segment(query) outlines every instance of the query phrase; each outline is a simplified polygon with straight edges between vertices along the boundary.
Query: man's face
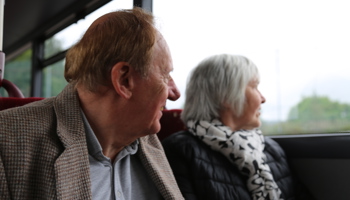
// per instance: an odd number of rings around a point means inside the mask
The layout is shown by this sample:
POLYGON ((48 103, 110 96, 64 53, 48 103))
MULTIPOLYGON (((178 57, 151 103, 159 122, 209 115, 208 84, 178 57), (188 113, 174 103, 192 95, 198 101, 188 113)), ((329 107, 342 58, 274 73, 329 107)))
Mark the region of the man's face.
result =
POLYGON ((170 74, 173 69, 171 56, 167 44, 161 35, 159 35, 156 43, 154 49, 153 55, 153 59, 149 73, 147 78, 141 78, 138 82, 138 89, 135 97, 138 101, 136 105, 138 107, 139 113, 137 117, 139 127, 144 129, 145 132, 143 134, 147 135, 150 134, 154 134, 160 131, 161 126, 159 121, 162 115, 162 111, 165 107, 167 99, 175 101, 180 97, 180 93, 175 84, 170 74))

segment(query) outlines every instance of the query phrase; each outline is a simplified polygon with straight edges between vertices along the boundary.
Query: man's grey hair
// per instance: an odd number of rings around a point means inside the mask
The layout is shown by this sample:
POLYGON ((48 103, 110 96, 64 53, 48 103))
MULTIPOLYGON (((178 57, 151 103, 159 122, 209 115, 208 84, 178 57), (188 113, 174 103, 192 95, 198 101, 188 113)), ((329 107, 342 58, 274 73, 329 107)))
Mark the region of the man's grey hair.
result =
POLYGON ((237 55, 222 54, 212 56, 205 59, 201 62, 198 65, 192 72, 188 80, 186 91, 186 96, 184 108, 181 117, 185 123, 190 120, 210 120, 214 118, 220 118, 220 111, 226 107, 229 106, 237 117, 241 116, 245 102, 245 90, 250 81, 255 80, 259 81, 259 74, 256 65, 249 59, 243 56, 237 55))

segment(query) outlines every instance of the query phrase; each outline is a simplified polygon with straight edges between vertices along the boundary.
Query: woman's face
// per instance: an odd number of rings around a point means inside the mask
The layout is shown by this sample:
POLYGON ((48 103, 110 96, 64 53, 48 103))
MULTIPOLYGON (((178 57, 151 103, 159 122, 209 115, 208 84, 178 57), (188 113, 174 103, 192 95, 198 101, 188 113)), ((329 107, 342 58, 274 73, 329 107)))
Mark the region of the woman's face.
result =
POLYGON ((241 116, 237 117, 233 111, 227 106, 220 114, 221 121, 224 125, 230 127, 234 131, 245 129, 249 130, 255 128, 259 127, 261 125, 260 118, 260 114, 261 104, 265 102, 265 99, 258 89, 259 80, 255 79, 250 81, 247 86, 245 92, 245 97, 246 99, 244 104, 244 108, 241 116))
POLYGON ((238 116, 240 123, 241 121, 241 129, 251 129, 259 127, 261 124, 260 120, 260 116, 261 104, 265 102, 266 100, 264 96, 262 95, 258 89, 259 82, 256 78, 248 83, 245 93, 246 100, 244 106, 243 112, 241 116, 239 118, 238 116))

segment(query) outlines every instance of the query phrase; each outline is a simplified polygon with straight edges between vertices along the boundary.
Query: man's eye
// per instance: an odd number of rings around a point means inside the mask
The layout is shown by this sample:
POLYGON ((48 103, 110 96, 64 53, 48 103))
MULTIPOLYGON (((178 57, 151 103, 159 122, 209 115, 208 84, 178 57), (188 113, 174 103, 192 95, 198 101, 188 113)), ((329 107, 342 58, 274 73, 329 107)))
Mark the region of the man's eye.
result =
POLYGON ((168 74, 166 75, 164 75, 163 78, 165 83, 169 83, 168 82, 171 78, 172 77, 168 74))

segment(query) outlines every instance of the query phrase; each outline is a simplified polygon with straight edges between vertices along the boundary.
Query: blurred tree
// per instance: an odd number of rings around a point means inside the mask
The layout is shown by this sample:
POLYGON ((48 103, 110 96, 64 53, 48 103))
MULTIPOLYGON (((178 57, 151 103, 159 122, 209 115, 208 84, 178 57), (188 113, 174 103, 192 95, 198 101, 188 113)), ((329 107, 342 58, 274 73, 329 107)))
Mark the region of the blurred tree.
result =
POLYGON ((330 100, 327 96, 320 96, 314 95, 309 97, 304 97, 301 102, 299 102, 296 106, 292 107, 288 115, 288 121, 302 121, 306 122, 308 121, 331 120, 346 119, 350 119, 350 104, 338 103, 340 102, 330 100))
POLYGON ((268 135, 287 134, 317 133, 349 132, 350 130, 350 104, 340 103, 339 102, 330 100, 327 96, 322 96, 312 95, 314 96, 305 97, 296 105, 290 109, 287 120, 279 122, 272 122, 264 121, 261 128, 264 134, 268 135))
MULTIPOLYGON (((10 60, 5 63, 4 78, 10 81, 16 85, 21 90, 25 97, 28 97, 30 92, 31 72, 30 65, 31 67, 31 57, 32 53, 31 49, 28 49, 14 59, 10 60)), ((2 88, 1 91, 1 96, 8 96, 7 92, 2 88)))

